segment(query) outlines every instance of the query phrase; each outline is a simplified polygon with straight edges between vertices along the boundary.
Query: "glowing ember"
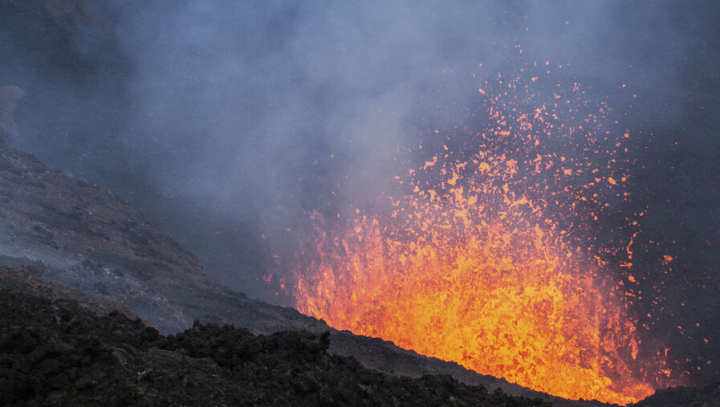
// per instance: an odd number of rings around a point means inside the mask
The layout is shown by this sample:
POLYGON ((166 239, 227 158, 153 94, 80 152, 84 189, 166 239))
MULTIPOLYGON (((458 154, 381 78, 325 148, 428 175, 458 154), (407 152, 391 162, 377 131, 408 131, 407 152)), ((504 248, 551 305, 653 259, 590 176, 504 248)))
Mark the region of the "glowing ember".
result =
MULTIPOLYGON (((535 75, 527 81, 517 80, 482 85, 479 94, 486 99, 494 86, 498 96, 486 100, 489 122, 485 129, 446 138, 442 151, 399 180, 403 193, 390 200, 386 210, 356 211, 349 221, 330 224, 316 213, 316 239, 313 249, 303 254, 303 266, 297 270, 295 295, 298 310, 323 319, 336 328, 390 340, 404 348, 459 363, 478 372, 499 377, 530 388, 571 399, 590 399, 625 404, 647 397, 655 391, 644 378, 653 375, 639 359, 643 349, 636 326, 627 309, 626 296, 602 271, 609 266, 586 233, 605 211, 629 196, 622 190, 628 176, 619 171, 629 132, 614 138, 610 130, 603 128, 605 109, 603 105, 590 110, 577 83, 567 93, 554 86, 548 102, 531 89, 543 82, 535 75)), ((626 263, 631 267, 633 239, 629 239, 626 263)))

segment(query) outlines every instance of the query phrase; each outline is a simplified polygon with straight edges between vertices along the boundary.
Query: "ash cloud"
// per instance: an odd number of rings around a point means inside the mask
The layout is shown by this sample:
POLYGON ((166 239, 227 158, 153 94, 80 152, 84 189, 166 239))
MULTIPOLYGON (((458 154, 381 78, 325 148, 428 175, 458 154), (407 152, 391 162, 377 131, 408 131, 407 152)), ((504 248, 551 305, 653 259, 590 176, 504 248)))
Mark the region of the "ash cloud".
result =
POLYGON ((669 103, 686 89, 690 50, 702 47, 711 13, 681 7, 676 3, 541 1, 475 2, 466 1, 392 2, 272 1, 254 2, 214 1, 141 2, 113 1, 100 5, 80 0, 22 3, 6 0, 1 5, 7 13, 34 6, 51 12, 28 28, 20 25, 28 16, 3 14, 5 24, 0 30, 1 51, 10 63, 2 68, 3 80, 26 88, 29 99, 19 114, 23 139, 19 144, 59 167, 121 191, 204 259, 212 277, 255 295, 263 295, 259 277, 273 258, 273 250, 299 238, 304 211, 319 208, 337 212, 378 195, 401 164, 394 160, 397 151, 416 142, 417 133, 462 122, 472 109, 474 92, 483 75, 516 71, 518 62, 545 61, 565 65, 566 77, 587 83, 598 96, 615 95, 629 104, 651 100, 654 108, 640 109, 633 121, 653 120, 654 126, 668 126, 685 112, 682 104, 669 103), (38 46, 61 51, 48 55, 37 52, 38 46))

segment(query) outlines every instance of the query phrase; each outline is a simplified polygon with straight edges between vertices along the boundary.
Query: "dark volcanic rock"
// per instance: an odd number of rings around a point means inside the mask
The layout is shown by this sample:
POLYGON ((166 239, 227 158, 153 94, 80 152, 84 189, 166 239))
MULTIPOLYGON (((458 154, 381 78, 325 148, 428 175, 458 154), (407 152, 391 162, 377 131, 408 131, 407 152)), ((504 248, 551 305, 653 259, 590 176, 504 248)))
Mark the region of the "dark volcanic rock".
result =
POLYGON ((189 330, 176 336, 164 337, 140 321, 115 312, 99 317, 73 300, 52 300, 17 290, 0 289, 0 363, 0 404, 12 406, 36 405, 49 406, 135 405, 139 406, 192 405, 212 406, 233 405, 262 406, 413 406, 417 405, 438 406, 545 406, 543 401, 510 397, 499 391, 488 393, 485 388, 464 385, 447 376, 427 376, 417 379, 392 377, 363 367, 353 359, 328 354, 328 334, 319 335, 306 332, 286 332, 261 337, 243 329, 196 324, 189 330))
POLYGON ((673 407, 677 406, 690 407, 705 407, 720 406, 720 383, 718 383, 698 388, 687 388, 683 387, 664 390, 660 390, 654 395, 635 405, 638 407, 673 407))

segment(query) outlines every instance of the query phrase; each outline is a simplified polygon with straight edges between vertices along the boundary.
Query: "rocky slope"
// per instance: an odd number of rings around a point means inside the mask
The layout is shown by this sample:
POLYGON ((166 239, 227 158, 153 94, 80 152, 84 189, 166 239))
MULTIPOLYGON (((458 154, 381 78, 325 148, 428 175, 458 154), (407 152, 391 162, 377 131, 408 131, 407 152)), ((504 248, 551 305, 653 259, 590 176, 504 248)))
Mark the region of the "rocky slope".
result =
MULTIPOLYGON (((467 386, 447 375, 423 375, 413 379, 387 375, 360 365, 354 358, 337 356, 328 351, 330 341, 354 343, 350 334, 316 334, 305 331, 283 332, 260 337, 244 329, 198 324, 175 336, 162 336, 121 305, 43 280, 41 266, 4 258, 2 262, 13 265, 0 266, 0 347, 0 405, 17 406, 34 405, 56 406, 133 405, 145 406, 166 405, 394 405, 550 406, 549 400, 510 397, 499 388, 490 393, 484 386, 467 386)), ((664 390, 638 404, 638 407, 718 406, 718 385, 698 389, 684 388, 664 390)), ((416 372, 411 359, 381 341, 366 338, 363 343, 383 366, 392 366, 399 373, 416 372)), ((595 403, 552 400, 555 406, 591 406, 595 403)), ((471 372, 463 378, 474 382, 471 372)))
POLYGON ((186 328, 196 319, 242 323, 259 332, 271 332, 281 329, 298 329, 323 330, 327 328, 323 323, 302 316, 293 310, 265 305, 211 284, 205 277, 197 259, 169 238, 159 233, 134 210, 106 190, 69 177, 50 169, 30 155, 4 147, 0 152, 0 255, 41 263, 44 269, 38 272, 42 279, 55 282, 99 298, 105 298, 130 309, 163 332, 176 332, 186 328))
POLYGON ((354 359, 330 355, 327 351, 328 336, 299 331, 257 336, 244 329, 196 324, 189 330, 175 336, 164 337, 138 320, 117 312, 102 316, 72 300, 44 298, 20 289, 0 289, 0 306, 4 311, 0 316, 0 404, 10 406, 60 406, 64 405, 85 406, 108 405, 162 406, 167 405, 202 406, 335 406, 412 406, 416 405, 495 406, 546 406, 544 401, 509 397, 499 391, 489 394, 485 388, 464 385, 447 376, 426 376, 416 379, 394 377, 361 367, 354 359))
MULTIPOLYGON (((320 334, 330 329, 324 322, 302 315, 292 309, 265 304, 209 282, 196 258, 169 238, 156 231, 142 216, 107 190, 67 176, 48 167, 30 155, 5 146, 0 151, 0 288, 31 290, 31 294, 53 299, 71 299, 106 313, 118 309, 129 315, 135 315, 164 334, 173 334, 189 328, 194 321, 235 325, 260 334, 269 334, 286 330, 303 330, 320 334)), ((388 342, 331 331, 329 350, 335 355, 353 357, 369 368, 415 378, 428 374, 450 375, 468 384, 483 384, 492 390, 498 387, 511 394, 534 396, 538 394, 500 380, 467 371, 458 365, 429 358, 398 348, 388 342)))

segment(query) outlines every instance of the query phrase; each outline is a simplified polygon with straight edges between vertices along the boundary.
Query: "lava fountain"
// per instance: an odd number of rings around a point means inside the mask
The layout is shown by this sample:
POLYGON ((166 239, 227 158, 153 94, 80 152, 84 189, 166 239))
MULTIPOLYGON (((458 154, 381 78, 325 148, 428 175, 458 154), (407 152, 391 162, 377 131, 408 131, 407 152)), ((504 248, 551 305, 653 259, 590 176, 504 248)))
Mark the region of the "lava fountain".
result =
MULTIPOLYGON (((329 218, 314 213, 315 237, 311 246, 301 254, 294 287, 296 306, 301 312, 326 320, 333 327, 392 341, 400 347, 460 364, 479 373, 501 377, 516 384, 569 399, 589 399, 622 404, 633 403, 654 393, 652 376, 666 374, 654 352, 645 349, 629 307, 629 300, 609 261, 588 232, 604 213, 630 197, 624 188, 629 176, 623 172, 630 133, 609 129, 605 103, 589 104, 577 83, 562 91, 560 85, 547 84, 539 91, 539 76, 498 80, 491 85, 485 82, 479 91, 486 123, 480 130, 459 129, 454 136, 446 136, 437 153, 396 179, 399 193, 387 198, 387 208, 354 211, 352 216, 329 218)), ((631 268, 631 250, 620 267, 631 268)))

